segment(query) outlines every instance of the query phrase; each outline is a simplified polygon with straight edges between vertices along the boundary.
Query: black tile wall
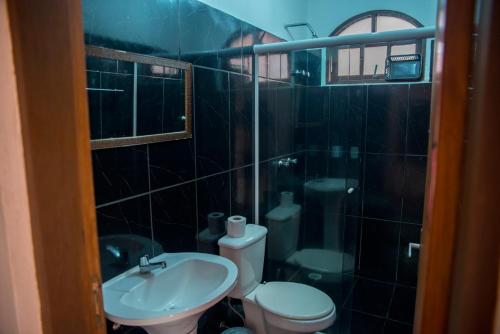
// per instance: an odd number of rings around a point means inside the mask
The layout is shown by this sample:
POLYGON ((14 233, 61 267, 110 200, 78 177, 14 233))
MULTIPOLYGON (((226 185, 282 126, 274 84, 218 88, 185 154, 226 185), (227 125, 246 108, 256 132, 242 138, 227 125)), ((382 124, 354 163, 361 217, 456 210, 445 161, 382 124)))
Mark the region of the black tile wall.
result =
POLYGON ((366 130, 366 151, 372 153, 384 153, 403 154, 405 141, 408 104, 408 93, 409 87, 406 83, 399 85, 372 85, 368 87, 367 129, 366 130))
POLYGON ((147 237, 151 237, 151 225, 149 205, 149 195, 142 196, 97 209, 97 218, 99 222, 98 227, 98 234, 101 236, 116 234, 135 234, 147 237))
POLYGON ((137 135, 157 134, 162 133, 163 103, 163 79, 161 78, 145 76, 139 75, 137 79, 137 135))
POLYGON ((127 74, 101 72, 101 88, 115 91, 103 91, 100 95, 101 122, 102 124, 102 138, 122 137, 131 136, 133 129, 132 111, 133 107, 133 75, 127 74))
POLYGON ((362 224, 361 250, 359 268, 359 274, 365 277, 377 279, 384 281, 393 282, 396 280, 396 276, 399 250, 398 244, 399 240, 399 232, 400 224, 386 221, 369 219, 365 218, 362 224))
POLYGON ((216 173, 219 173, 229 169, 229 149, 230 145, 229 132, 230 125, 229 106, 229 78, 228 73, 201 68, 195 68, 194 76, 195 106, 196 110, 195 117, 195 134, 197 149, 197 155, 196 159, 198 176, 205 176, 216 173))
POLYGON ((229 97, 230 105, 230 141, 231 159, 230 164, 231 168, 238 168, 252 163, 254 158, 253 155, 253 110, 252 103, 253 89, 251 77, 232 74, 230 74, 230 93, 229 97))
POLYGON ((192 139, 177 141, 163 142, 148 145, 149 151, 149 159, 150 183, 151 189, 157 189, 173 185, 190 181, 195 179, 195 158, 194 143, 192 139))
POLYGON ((196 210, 196 200, 195 183, 191 182, 186 184, 180 185, 153 193, 151 195, 151 205, 153 229, 153 239, 159 242, 162 246, 164 251, 168 252, 189 251, 197 251, 196 240, 197 229, 196 210))
POLYGON ((345 307, 358 311, 375 315, 385 317, 390 305, 394 285, 365 279, 359 279, 356 283, 349 299, 344 306, 345 307))
POLYGON ((389 312, 389 318, 395 320, 409 324, 413 323, 414 312, 415 308, 416 292, 415 288, 400 286, 396 286, 392 300, 391 305, 389 312))
POLYGON ((365 158, 364 202, 364 210, 363 215, 367 217, 391 220, 399 220, 401 216, 403 187, 404 187, 404 156, 373 154, 366 153, 365 158))
POLYGON ((136 195, 148 192, 148 170, 147 147, 144 145, 140 146, 125 147, 109 150, 100 150, 92 152, 95 197, 97 205, 108 203, 136 195))
POLYGON ((409 96, 409 106, 408 119, 406 151, 407 154, 413 154, 426 155, 428 146, 429 136, 430 108, 431 84, 421 84, 419 85, 410 85, 409 96))
POLYGON ((406 156, 405 167, 405 183, 403 193, 403 204, 402 221, 421 224, 422 220, 424 203, 424 198, 426 175, 426 168, 427 160, 426 156, 406 156))

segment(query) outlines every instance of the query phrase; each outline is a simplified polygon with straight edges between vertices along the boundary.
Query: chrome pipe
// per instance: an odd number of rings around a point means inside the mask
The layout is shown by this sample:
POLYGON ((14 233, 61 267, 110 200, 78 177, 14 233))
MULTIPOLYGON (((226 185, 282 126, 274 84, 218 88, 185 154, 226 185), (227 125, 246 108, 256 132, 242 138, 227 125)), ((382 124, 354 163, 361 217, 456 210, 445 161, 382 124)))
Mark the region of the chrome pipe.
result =
POLYGON ((394 41, 399 41, 428 38, 433 38, 435 35, 436 26, 429 26, 427 27, 381 32, 348 35, 301 40, 275 43, 254 45, 253 50, 255 54, 276 53, 297 50, 337 46, 374 43, 394 41))

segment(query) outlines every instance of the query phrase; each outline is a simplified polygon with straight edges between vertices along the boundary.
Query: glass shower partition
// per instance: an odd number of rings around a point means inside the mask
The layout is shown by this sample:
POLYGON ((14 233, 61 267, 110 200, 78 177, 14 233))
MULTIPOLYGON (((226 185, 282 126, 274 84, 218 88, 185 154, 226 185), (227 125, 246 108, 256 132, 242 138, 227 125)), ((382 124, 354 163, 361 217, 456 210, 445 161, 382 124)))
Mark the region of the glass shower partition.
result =
MULTIPOLYGON (((328 294, 337 306, 342 305, 353 284, 358 224, 348 224, 347 211, 354 215, 359 208, 359 187, 362 171, 360 161, 360 143, 355 143, 346 126, 347 118, 353 116, 349 111, 358 107, 358 99, 351 106, 348 101, 350 92, 363 103, 362 92, 344 87, 337 89, 321 85, 321 49, 311 49, 259 56, 260 69, 266 71, 259 80, 258 89, 259 114, 258 119, 259 182, 258 187, 259 222, 268 228, 267 249, 264 277, 266 281, 287 281, 303 283, 316 287, 328 294)), ((356 114, 350 125, 356 133, 361 133, 362 119, 356 114)))
MULTIPOLYGON (((429 120, 431 82, 425 80, 418 82, 397 82, 325 84, 325 48, 296 50, 291 48, 273 53, 263 53, 254 58, 253 68, 259 68, 257 81, 254 76, 255 157, 256 165, 255 218, 258 223, 268 228, 264 281, 286 281, 303 283, 317 288, 328 294, 336 305, 337 319, 333 326, 323 332, 348 334, 363 330, 405 333, 411 331, 417 278, 418 256, 409 257, 406 250, 410 243, 419 243, 422 217, 429 120)), ((420 29, 421 38, 432 37, 433 28, 420 29)))

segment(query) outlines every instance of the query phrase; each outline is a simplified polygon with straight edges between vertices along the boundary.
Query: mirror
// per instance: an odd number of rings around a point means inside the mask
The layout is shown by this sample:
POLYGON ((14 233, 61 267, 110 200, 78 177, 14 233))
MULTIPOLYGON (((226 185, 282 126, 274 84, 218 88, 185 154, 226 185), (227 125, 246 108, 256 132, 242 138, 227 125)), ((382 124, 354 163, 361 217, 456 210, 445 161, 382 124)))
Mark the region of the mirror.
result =
POLYGON ((93 46, 86 46, 86 58, 87 90, 89 107, 92 149, 101 149, 183 139, 192 137, 192 67, 190 63, 93 46))

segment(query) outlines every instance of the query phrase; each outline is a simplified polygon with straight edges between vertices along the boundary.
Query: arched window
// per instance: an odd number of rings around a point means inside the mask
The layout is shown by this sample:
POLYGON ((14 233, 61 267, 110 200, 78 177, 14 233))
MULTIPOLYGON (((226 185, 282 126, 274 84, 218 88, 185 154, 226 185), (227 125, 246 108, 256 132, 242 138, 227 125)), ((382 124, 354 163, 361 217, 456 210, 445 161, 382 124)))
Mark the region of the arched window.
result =
MULTIPOLYGON (((383 80, 386 56, 393 55, 414 54, 419 53, 425 56, 424 48, 424 44, 422 40, 407 40, 409 41, 386 42, 382 43, 349 45, 331 48, 328 49, 327 78, 328 83, 371 81, 379 81, 383 80)), ((332 32, 329 36, 340 36, 344 35, 407 29, 418 28, 423 26, 417 20, 405 14, 393 11, 385 11, 384 10, 367 12, 353 17, 343 23, 332 32)))

